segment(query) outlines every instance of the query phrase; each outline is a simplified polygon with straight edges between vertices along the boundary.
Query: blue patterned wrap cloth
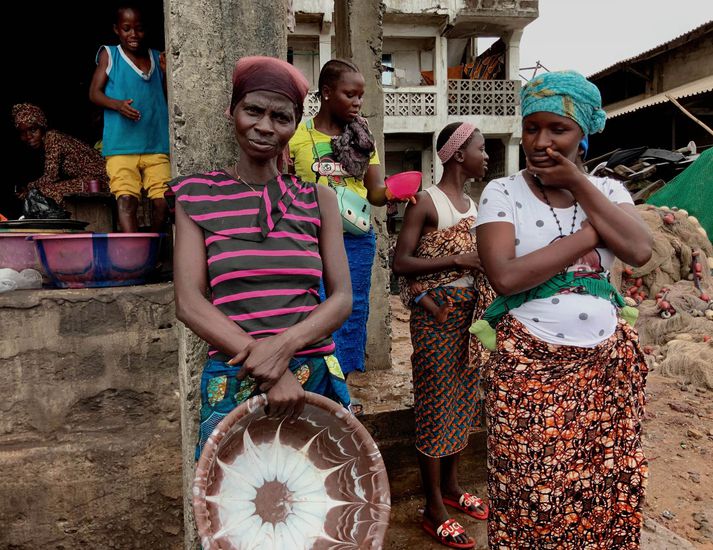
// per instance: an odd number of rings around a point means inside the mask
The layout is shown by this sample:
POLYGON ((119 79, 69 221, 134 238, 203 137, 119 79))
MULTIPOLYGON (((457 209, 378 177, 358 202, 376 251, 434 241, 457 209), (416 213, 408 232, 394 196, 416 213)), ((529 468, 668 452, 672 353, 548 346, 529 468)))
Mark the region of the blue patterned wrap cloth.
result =
MULTIPOLYGON (((225 362, 209 358, 204 365, 201 378, 201 400, 199 438, 194 459, 198 461, 204 445, 220 421, 239 405, 251 397, 261 393, 255 380, 249 376, 241 381, 237 377, 243 365, 229 365, 225 362)), ((305 390, 325 396, 349 409, 351 400, 346 382, 337 358, 333 355, 326 356, 308 356, 294 357, 289 364, 289 368, 305 390)))
POLYGON ((544 73, 534 78, 520 89, 522 117, 538 112, 549 112, 572 119, 579 125, 586 136, 600 132, 605 128, 606 114, 602 107, 601 95, 599 89, 582 75, 574 71, 544 73))

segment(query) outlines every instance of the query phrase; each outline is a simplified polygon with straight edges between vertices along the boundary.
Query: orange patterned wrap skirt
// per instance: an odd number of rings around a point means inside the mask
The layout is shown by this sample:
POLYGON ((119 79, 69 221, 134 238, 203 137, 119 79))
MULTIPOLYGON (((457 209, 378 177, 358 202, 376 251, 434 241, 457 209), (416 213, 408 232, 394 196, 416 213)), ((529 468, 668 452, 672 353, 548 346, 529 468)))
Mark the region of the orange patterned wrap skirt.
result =
POLYGON ((488 490, 491 503, 488 524, 489 549, 635 550, 639 548, 643 501, 648 477, 648 466, 642 450, 640 433, 644 407, 644 389, 647 370, 636 332, 621 320, 614 334, 594 348, 552 345, 535 338, 514 318, 506 316, 498 326, 498 343, 483 371, 488 427, 488 490))

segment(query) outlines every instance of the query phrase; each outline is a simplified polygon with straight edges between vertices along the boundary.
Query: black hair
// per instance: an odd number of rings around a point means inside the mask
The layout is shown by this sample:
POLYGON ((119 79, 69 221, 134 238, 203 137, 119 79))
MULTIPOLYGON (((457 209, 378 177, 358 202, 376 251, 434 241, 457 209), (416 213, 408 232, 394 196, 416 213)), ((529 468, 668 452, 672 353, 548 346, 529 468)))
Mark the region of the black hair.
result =
MULTIPOLYGON (((441 131, 438 136, 436 143, 436 147, 437 151, 441 149, 452 135, 463 123, 461 122, 454 122, 445 126, 441 131)), ((467 147, 475 134, 480 132, 480 130, 476 128, 472 133, 461 146, 458 150, 461 150, 467 147)))
POLYGON ((133 11, 138 14, 143 18, 144 13, 142 8, 136 3, 132 2, 123 2, 118 4, 115 10, 115 23, 118 23, 120 19, 122 13, 129 10, 133 11))
POLYGON ((341 59, 331 59, 323 66, 319 74, 317 95, 321 100, 322 90, 324 86, 330 87, 334 87, 339 80, 342 74, 346 72, 353 72, 360 73, 359 68, 353 63, 347 60, 341 59))

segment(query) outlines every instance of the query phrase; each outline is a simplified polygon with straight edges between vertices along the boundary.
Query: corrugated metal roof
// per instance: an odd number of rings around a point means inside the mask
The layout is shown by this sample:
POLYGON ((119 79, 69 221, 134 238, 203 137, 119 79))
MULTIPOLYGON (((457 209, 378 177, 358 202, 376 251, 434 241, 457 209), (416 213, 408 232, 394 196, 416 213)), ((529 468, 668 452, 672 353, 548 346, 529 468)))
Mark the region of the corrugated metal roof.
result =
POLYGON ((604 76, 605 73, 609 73, 628 64, 649 58, 667 50, 673 43, 678 42, 685 43, 687 38, 702 31, 705 33, 704 29, 707 27, 713 29, 713 21, 708 21, 685 33, 646 51, 618 62, 610 66, 600 70, 587 78, 595 80, 600 77, 604 76))
POLYGON ((611 119, 624 114, 669 101, 669 99, 665 96, 669 95, 675 99, 687 97, 711 91, 713 90, 713 76, 709 76, 652 96, 640 100, 633 103, 612 109, 607 111, 607 118, 611 119))

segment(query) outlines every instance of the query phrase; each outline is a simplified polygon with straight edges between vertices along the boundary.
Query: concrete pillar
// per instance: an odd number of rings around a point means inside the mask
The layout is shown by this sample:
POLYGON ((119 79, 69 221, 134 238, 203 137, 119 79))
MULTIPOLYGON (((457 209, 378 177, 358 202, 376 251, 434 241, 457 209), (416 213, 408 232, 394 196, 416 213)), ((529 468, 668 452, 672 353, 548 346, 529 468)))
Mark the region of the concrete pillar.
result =
POLYGON ((332 57, 332 42, 331 35, 328 28, 327 31, 320 33, 319 38, 319 62, 320 70, 332 57))
MULTIPOLYGON (((285 58, 287 49, 287 0, 254 0, 248 3, 237 0, 164 0, 164 11, 168 65, 168 101, 169 105, 172 169, 175 176, 233 164, 237 150, 231 123, 223 114, 230 100, 232 70, 236 60, 242 56, 260 54, 285 58)), ((185 548, 199 549, 194 525, 191 501, 195 446, 197 439, 200 399, 199 384, 201 368, 206 356, 205 344, 183 326, 179 327, 179 385, 181 397, 181 416, 183 459, 185 548)))
POLYGON ((441 162, 437 155, 437 139, 440 129, 432 134, 432 157, 433 175, 433 179, 432 184, 436 185, 439 181, 443 173, 443 167, 441 162))
POLYGON ((509 80, 517 80, 519 77, 520 53, 520 42, 522 37, 523 31, 522 29, 509 32, 503 38, 506 44, 506 74, 505 78, 509 80))
POLYGON ((433 185, 434 183, 433 179, 432 166, 434 159, 433 150, 429 148, 422 150, 421 154, 422 178, 422 188, 425 189, 433 185))
POLYGON ((321 0, 320 10, 322 14, 322 21, 320 26, 319 43, 319 64, 320 70, 332 57, 332 37, 334 13, 334 8, 332 0, 321 0))
MULTIPOLYGON (((350 59, 361 69, 366 81, 366 87, 362 111, 375 138, 383 169, 385 160, 383 125, 384 121, 384 101, 381 83, 381 61, 383 38, 383 17, 386 6, 379 0, 334 0, 334 19, 337 57, 350 59)), ((385 222, 385 207, 372 208, 372 221, 377 237, 377 252, 373 268, 370 301, 370 314, 367 327, 366 365, 368 369, 385 369, 390 367, 391 335, 389 293, 388 238, 385 222)))
POLYGON ((509 137, 501 138, 505 146, 505 175, 511 175, 519 171, 519 157, 520 143, 521 139, 520 136, 512 135, 509 137))
POLYGON ((439 181, 443 171, 442 165, 438 159, 436 153, 437 149, 436 144, 437 137, 441 130, 445 127, 449 120, 448 115, 448 42, 446 38, 438 35, 435 39, 434 58, 434 75, 435 83, 438 92, 436 96, 436 122, 435 131, 432 136, 432 160, 433 170, 432 175, 434 184, 439 181))
MULTIPOLYGON (((520 43, 523 32, 522 30, 514 30, 502 36, 506 44, 506 79, 511 80, 519 80, 519 76, 520 54, 519 55, 520 43)), ((521 131, 519 128, 517 132, 502 138, 505 148, 505 172, 508 176, 519 171, 519 156, 521 136, 521 131)), ((520 111, 518 106, 518 115, 520 111)))

